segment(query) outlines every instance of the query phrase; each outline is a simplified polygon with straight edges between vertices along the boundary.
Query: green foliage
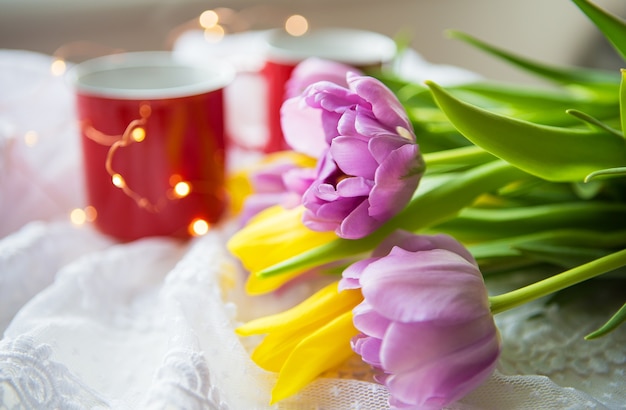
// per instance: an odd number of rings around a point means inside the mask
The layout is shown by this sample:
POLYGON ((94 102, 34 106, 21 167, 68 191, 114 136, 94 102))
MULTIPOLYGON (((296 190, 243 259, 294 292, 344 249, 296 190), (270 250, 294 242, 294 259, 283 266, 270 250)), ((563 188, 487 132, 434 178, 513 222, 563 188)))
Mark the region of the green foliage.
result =
MULTIPOLYGON (((580 272, 597 268, 607 258, 612 258, 626 247, 626 208, 626 144, 623 131, 626 127, 626 72, 608 72, 603 70, 549 65, 491 45, 468 34, 451 30, 448 35, 555 85, 552 89, 485 82, 457 85, 444 88, 432 82, 426 82, 426 86, 395 81, 395 92, 407 108, 415 125, 420 143, 424 142, 429 175, 444 175, 470 169, 490 154, 539 179, 513 183, 494 191, 485 190, 482 200, 460 210, 457 215, 427 228, 426 232, 446 232, 465 242, 480 264, 484 274, 552 269, 564 269, 580 272), (455 155, 464 158, 456 163, 449 159, 455 155), (460 135, 468 141, 458 140, 460 135)), ((626 22, 586 0, 572 0, 591 20, 626 62, 626 22)), ((601 328, 586 337, 591 340, 612 331, 626 320, 626 304, 601 328)), ((610 277, 624 281, 624 272, 618 269, 610 277)))
MULTIPOLYGON (((338 239, 270 267, 259 274, 262 278, 305 269, 346 258, 366 255, 395 228, 425 233, 446 232, 464 242, 478 261, 487 280, 492 273, 560 272, 566 279, 559 282, 559 275, 549 276, 546 284, 516 290, 513 296, 499 295, 493 299, 495 313, 542 294, 548 294, 599 275, 608 274, 613 279, 625 283, 624 269, 626 252, 626 143, 623 132, 626 128, 626 74, 595 69, 551 66, 496 47, 465 33, 449 31, 449 35, 552 83, 552 88, 518 86, 487 81, 444 87, 434 83, 413 84, 384 71, 374 74, 395 93, 409 114, 427 167, 426 174, 408 207, 370 236, 357 240, 338 239)), ((586 0, 572 0, 606 37, 622 57, 626 57, 626 23, 586 0)), ((626 304, 600 329, 586 337, 591 339, 608 333, 626 320, 626 304)))

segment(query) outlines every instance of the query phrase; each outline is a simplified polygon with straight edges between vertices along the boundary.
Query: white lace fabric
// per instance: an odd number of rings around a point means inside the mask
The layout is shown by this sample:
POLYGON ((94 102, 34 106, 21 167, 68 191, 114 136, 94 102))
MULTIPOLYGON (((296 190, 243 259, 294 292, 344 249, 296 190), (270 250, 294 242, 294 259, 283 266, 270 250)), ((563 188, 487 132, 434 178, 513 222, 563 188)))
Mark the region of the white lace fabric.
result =
MULTIPOLYGON (((246 274, 223 246, 236 221, 227 221, 204 236, 185 242, 162 238, 149 238, 121 244, 98 233, 90 226, 72 226, 67 216, 71 209, 83 206, 80 168, 69 86, 48 71, 52 58, 27 52, 0 50, 0 84, 6 92, 0 93, 0 275, 0 329, 4 331, 0 344, 0 409, 386 409, 388 392, 370 379, 370 369, 356 359, 317 380, 300 393, 273 406, 268 405, 276 375, 259 369, 249 358, 251 340, 240 340, 233 331, 240 321, 284 309, 309 295, 320 284, 301 282, 278 294, 250 298, 241 290, 246 274), (30 130, 36 130, 40 138, 36 147, 27 146, 21 136, 30 130)), ((559 307, 537 303, 496 316, 504 347, 497 371, 485 383, 450 409, 460 410, 507 409, 626 409, 626 329, 622 327, 601 340, 585 341, 582 337, 607 318, 586 305, 559 307)), ((210 51, 191 41, 179 46, 180 50, 210 51)))

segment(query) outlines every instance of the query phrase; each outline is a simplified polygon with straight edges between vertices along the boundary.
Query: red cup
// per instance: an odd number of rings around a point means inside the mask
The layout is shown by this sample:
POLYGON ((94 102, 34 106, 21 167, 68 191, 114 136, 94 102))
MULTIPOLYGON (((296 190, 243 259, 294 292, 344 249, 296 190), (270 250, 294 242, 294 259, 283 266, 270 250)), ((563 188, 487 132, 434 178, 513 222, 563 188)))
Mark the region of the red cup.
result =
POLYGON ((169 236, 185 238, 202 233, 220 219, 226 208, 225 179, 225 151, 223 90, 234 78, 234 69, 220 62, 202 65, 179 61, 170 52, 140 52, 111 55, 87 61, 76 66, 74 72, 78 118, 80 122, 87 200, 96 212, 95 225, 102 232, 122 240, 132 240, 149 236, 169 236))
POLYGON ((263 148, 263 152, 271 152, 289 148, 285 144, 280 122, 280 109, 285 99, 285 86, 297 64, 311 56, 343 63, 361 69, 380 67, 384 63, 391 61, 396 52, 395 42, 390 38, 376 32, 344 28, 325 28, 308 32, 301 36, 293 36, 282 30, 273 30, 268 37, 268 49, 265 64, 262 71, 267 84, 267 98, 268 138, 263 148))

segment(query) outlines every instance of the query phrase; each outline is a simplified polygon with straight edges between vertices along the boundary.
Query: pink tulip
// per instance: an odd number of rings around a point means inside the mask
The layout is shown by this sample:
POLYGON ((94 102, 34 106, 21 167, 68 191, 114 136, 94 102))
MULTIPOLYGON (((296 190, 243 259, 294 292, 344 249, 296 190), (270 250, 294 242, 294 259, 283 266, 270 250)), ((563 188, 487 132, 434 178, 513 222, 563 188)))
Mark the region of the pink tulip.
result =
POLYGON ((340 285, 342 289, 361 288, 365 300, 354 309, 354 325, 362 333, 353 339, 353 349, 366 362, 380 370, 379 381, 387 386, 391 394, 390 404, 396 408, 439 409, 460 399, 488 378, 496 366, 500 351, 500 338, 489 307, 488 297, 482 276, 474 259, 462 245, 447 235, 423 236, 397 231, 379 247, 373 257, 353 264, 344 271, 340 285))
POLYGON ((283 130, 286 140, 294 150, 319 158, 317 166, 317 176, 303 196, 303 203, 305 207, 304 224, 311 229, 318 231, 335 231, 338 236, 349 239, 357 239, 368 235, 405 207, 414 193, 424 171, 424 165, 411 124, 403 107, 393 93, 383 84, 375 78, 348 73, 346 77, 348 88, 325 80, 312 84, 299 96, 287 100, 283 105, 281 113, 283 130))

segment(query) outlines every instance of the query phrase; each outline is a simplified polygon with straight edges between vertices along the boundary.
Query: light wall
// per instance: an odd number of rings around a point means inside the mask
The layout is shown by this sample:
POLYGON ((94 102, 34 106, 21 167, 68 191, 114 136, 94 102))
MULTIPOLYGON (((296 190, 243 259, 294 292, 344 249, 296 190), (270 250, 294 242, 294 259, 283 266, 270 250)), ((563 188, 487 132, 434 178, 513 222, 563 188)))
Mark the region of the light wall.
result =
MULTIPOLYGON (((176 33, 204 10, 219 7, 230 7, 245 15, 251 29, 262 29, 280 26, 290 14, 303 14, 309 21, 311 27, 342 26, 370 29, 392 36, 402 32, 409 34, 412 46, 431 62, 452 64, 473 70, 495 80, 530 82, 530 77, 456 40, 449 39, 443 34, 447 28, 461 30, 494 44, 549 63, 560 64, 591 64, 614 67, 613 52, 605 53, 606 45, 593 26, 570 0, 297 0, 260 1, 247 0, 0 0, 0 48, 26 49, 51 54, 64 45, 81 39, 107 47, 129 50, 167 49, 176 33)), ((619 0, 596 0, 598 4, 620 15, 626 14, 626 2, 619 0)))

